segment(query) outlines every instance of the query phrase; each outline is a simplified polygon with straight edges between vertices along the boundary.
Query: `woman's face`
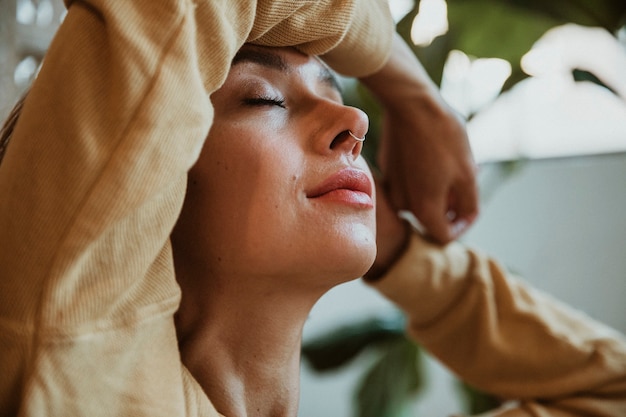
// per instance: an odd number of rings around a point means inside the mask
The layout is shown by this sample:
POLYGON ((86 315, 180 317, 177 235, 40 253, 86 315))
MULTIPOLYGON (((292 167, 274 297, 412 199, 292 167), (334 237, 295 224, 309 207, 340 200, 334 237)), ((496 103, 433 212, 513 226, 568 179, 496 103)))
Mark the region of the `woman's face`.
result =
POLYGON ((334 79, 326 67, 317 60, 291 49, 245 46, 236 56, 224 86, 211 97, 215 111, 213 124, 199 159, 189 174, 188 193, 176 234, 183 237, 183 249, 193 262, 203 262, 214 274, 258 275, 263 279, 275 276, 301 277, 308 282, 319 280, 318 285, 332 280, 355 278, 367 271, 375 256, 375 232, 374 189, 370 171, 360 153, 363 145, 348 135, 348 130, 362 138, 368 129, 368 118, 362 111, 344 105, 334 79))

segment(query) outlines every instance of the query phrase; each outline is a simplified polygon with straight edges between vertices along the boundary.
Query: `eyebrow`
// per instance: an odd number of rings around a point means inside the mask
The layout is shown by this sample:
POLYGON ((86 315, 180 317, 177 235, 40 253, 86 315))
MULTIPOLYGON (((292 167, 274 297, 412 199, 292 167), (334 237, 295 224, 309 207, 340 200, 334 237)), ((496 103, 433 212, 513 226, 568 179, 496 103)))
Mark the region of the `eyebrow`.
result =
MULTIPOLYGON (((291 67, 286 62, 281 55, 265 50, 250 48, 245 48, 238 51, 232 61, 231 67, 241 63, 247 62, 260 65, 270 69, 281 71, 286 73, 290 72, 291 67)), ((340 93, 342 93, 342 88, 338 79, 325 63, 318 58, 317 60, 320 65, 320 72, 318 76, 319 81, 335 89, 340 93)))
POLYGON ((240 63, 248 62, 257 64, 269 68, 285 72, 289 72, 289 67, 281 55, 272 53, 268 51, 249 48, 245 48, 238 51, 232 61, 231 66, 234 66, 240 63))

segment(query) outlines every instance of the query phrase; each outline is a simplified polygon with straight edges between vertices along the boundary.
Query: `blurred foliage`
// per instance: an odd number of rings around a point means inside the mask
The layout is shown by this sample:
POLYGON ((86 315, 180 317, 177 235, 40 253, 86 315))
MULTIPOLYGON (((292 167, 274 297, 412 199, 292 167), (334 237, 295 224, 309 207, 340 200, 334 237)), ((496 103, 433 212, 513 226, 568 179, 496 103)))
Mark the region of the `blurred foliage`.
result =
MULTIPOLYGON (((440 85, 444 66, 451 50, 460 50, 472 57, 505 59, 511 64, 512 72, 503 87, 503 92, 508 90, 520 81, 528 77, 521 69, 521 58, 548 29, 568 23, 604 28, 613 35, 626 24, 626 0, 447 0, 449 28, 447 33, 438 37, 429 45, 425 47, 415 46, 410 39, 411 27, 419 9, 419 0, 416 0, 413 9, 397 23, 397 30, 413 50, 430 76, 436 84, 440 85)), ((360 84, 356 83, 348 86, 344 93, 346 103, 363 109, 370 117, 370 129, 364 151, 365 158, 375 166, 375 158, 381 122, 381 112, 377 103, 360 84)), ((596 76, 586 71, 575 69, 572 74, 573 78, 578 81, 590 81, 610 89, 596 76)))
POLYGON ((302 349, 303 354, 314 369, 318 371, 332 370, 349 362, 368 347, 380 345, 395 340, 404 335, 404 316, 399 314, 396 316, 384 318, 378 317, 365 320, 340 327, 305 344, 302 349))
MULTIPOLYGON (((419 8, 419 0, 415 0, 414 8, 397 24, 397 30, 412 48, 433 80, 440 85, 444 65, 450 51, 459 50, 473 57, 504 58, 512 65, 512 74, 503 87, 504 92, 526 77, 520 66, 521 58, 549 28, 568 23, 604 28, 614 35, 626 22, 626 0, 447 0, 449 30, 426 47, 418 47, 412 44, 410 38, 411 26, 419 8)), ((346 365, 365 350, 377 351, 377 359, 364 373, 355 393, 356 417, 406 417, 411 403, 427 383, 427 378, 421 365, 423 355, 418 346, 404 335, 405 318, 401 315, 387 318, 374 318, 346 325, 304 344, 303 357, 319 372, 329 371, 346 365)), ((345 103, 364 109, 370 117, 370 128, 364 152, 365 157, 375 166, 374 156, 376 151, 381 123, 381 112, 376 100, 356 81, 343 90, 345 103)), ((459 381, 459 392, 468 413, 474 414, 487 411, 500 405, 500 400, 459 381)), ((571 75, 576 81, 590 81, 610 89, 596 75, 576 68, 571 75)), ((506 178, 518 171, 524 161, 512 161, 501 166, 506 178)))
MULTIPOLYGON (((319 372, 333 371, 349 365, 357 357, 365 351, 372 351, 376 353, 376 359, 363 373, 354 393, 355 409, 355 417, 410 417, 411 407, 420 392, 427 385, 427 376, 422 365, 424 355, 418 344, 408 338, 405 334, 406 321, 404 315, 398 312, 389 316, 366 319, 341 326, 304 343, 302 350, 303 357, 312 368, 319 372)), ((501 404, 496 398, 481 392, 464 383, 459 382, 459 391, 468 411, 477 413, 489 410, 501 404)))
POLYGON ((520 63, 521 58, 544 33, 550 28, 567 23, 601 27, 613 34, 626 23, 626 0, 554 0, 550 1, 528 0, 447 0, 449 28, 447 33, 434 40, 432 44, 426 47, 418 47, 413 45, 410 40, 411 25, 418 11, 420 1, 416 1, 414 8, 398 23, 397 30, 412 48, 433 80, 439 85, 445 61, 450 50, 460 50, 471 56, 480 57, 493 57, 505 59, 512 65, 512 74, 505 85, 504 91, 528 76, 521 70, 520 63))
POLYGON ((303 356, 314 370, 321 372, 331 371, 349 364, 365 350, 375 350, 378 356, 374 363, 365 371, 355 393, 355 407, 359 417, 394 417, 406 415, 410 401, 422 386, 421 355, 418 346, 406 338, 404 330, 406 325, 404 316, 399 312, 390 316, 367 319, 342 326, 305 343, 302 350, 303 356))
POLYGON ((385 345, 378 360, 368 369, 357 388, 356 401, 356 413, 362 417, 383 417, 410 416, 410 402, 422 387, 424 374, 421 367, 422 355, 417 345, 409 341, 404 335, 385 345))

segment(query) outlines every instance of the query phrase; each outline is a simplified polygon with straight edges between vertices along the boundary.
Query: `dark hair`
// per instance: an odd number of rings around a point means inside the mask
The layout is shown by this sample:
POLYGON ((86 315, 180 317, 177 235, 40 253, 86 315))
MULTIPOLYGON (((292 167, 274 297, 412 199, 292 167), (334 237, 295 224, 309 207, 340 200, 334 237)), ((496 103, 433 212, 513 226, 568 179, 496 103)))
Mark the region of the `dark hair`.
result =
POLYGON ((1 163, 13 133, 13 131, 21 114, 24 102, 27 94, 25 93, 17 102, 11 111, 0 130, 0 163, 1 163))

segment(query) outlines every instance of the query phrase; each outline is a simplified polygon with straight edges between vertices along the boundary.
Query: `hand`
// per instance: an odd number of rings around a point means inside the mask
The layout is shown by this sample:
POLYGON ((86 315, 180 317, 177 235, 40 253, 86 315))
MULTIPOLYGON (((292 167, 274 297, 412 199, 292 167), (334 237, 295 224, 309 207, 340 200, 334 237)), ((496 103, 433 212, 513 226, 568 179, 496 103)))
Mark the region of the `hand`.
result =
POLYGON ((388 112, 384 117, 383 134, 378 156, 378 163, 384 178, 384 185, 394 208, 412 211, 430 236, 443 244, 457 238, 471 225, 477 216, 478 208, 478 194, 475 175, 475 167, 463 125, 450 113, 446 114, 441 108, 430 108, 417 101, 412 103, 408 103, 403 111, 388 112))
POLYGON ((368 281, 374 281, 381 277, 389 268, 402 254, 408 242, 411 231, 409 224, 405 221, 400 219, 396 210, 391 207, 387 196, 380 182, 376 179, 376 213, 377 231, 376 235, 377 255, 375 260, 369 271, 365 274, 364 278, 368 281))
POLYGON ((380 101, 385 113, 382 137, 378 157, 378 163, 383 177, 384 187, 394 208, 398 210, 409 210, 417 217, 429 236, 444 244, 460 236, 475 220, 478 214, 478 194, 476 178, 476 170, 464 125, 451 109, 445 104, 436 88, 413 53, 397 34, 391 56, 386 65, 378 72, 361 80, 380 101))

